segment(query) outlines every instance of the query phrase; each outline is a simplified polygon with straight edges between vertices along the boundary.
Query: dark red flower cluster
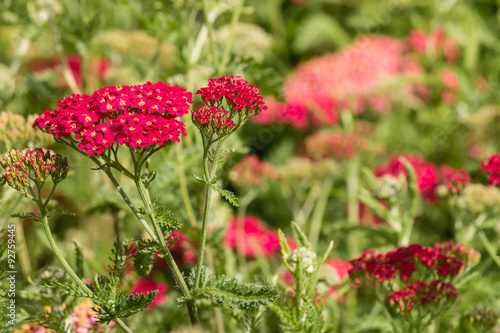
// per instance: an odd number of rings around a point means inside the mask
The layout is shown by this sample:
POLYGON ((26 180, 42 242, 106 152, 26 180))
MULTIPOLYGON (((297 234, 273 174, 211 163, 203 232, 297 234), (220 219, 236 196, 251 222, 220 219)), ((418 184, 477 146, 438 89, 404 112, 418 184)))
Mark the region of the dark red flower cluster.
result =
POLYGON ((239 163, 237 163, 229 174, 229 177, 233 183, 241 187, 245 186, 256 187, 261 186, 270 181, 278 178, 279 173, 276 167, 272 164, 268 162, 259 160, 258 156, 254 154, 246 155, 239 163))
POLYGON ((305 143, 306 151, 309 156, 316 159, 326 158, 330 157, 339 160, 343 160, 351 158, 361 151, 366 151, 368 144, 363 138, 353 133, 345 133, 338 132, 334 133, 317 133, 306 138, 305 143))
POLYGON ((434 280, 429 283, 418 281, 415 283, 407 285, 406 288, 394 292, 389 295, 389 304, 397 308, 402 311, 409 310, 414 306, 418 308, 422 306, 438 303, 442 301, 449 302, 453 302, 458 297, 459 293, 451 283, 446 283, 439 280, 434 280))
POLYGON ((229 76, 227 75, 220 78, 215 78, 208 80, 208 86, 197 91, 207 105, 202 104, 202 106, 195 109, 192 114, 193 123, 204 133, 208 133, 212 129, 216 134, 220 135, 229 134, 237 124, 233 121, 235 114, 238 114, 240 119, 248 119, 254 117, 267 108, 262 97, 258 92, 260 88, 249 84, 239 76, 229 76), (229 108, 229 112, 223 108, 223 102, 224 98, 229 108))
POLYGON ((442 181, 446 186, 451 193, 461 193, 462 190, 465 184, 468 184, 470 181, 470 176, 465 170, 461 169, 455 169, 451 167, 447 166, 441 166, 439 171, 441 176, 442 181))
POLYGON ((132 289, 131 294, 142 293, 146 293, 152 291, 159 290, 154 301, 147 306, 147 309, 150 310, 157 306, 164 304, 166 300, 166 294, 169 289, 169 285, 163 282, 158 282, 154 280, 148 279, 142 278, 144 277, 139 277, 139 278, 134 285, 132 289))
POLYGON ((451 255, 446 255, 436 248, 426 247, 416 244, 407 247, 403 247, 395 249, 385 254, 378 254, 373 251, 364 252, 360 258, 351 261, 352 268, 348 273, 357 284, 370 284, 376 280, 380 282, 394 279, 398 276, 404 281, 410 279, 420 266, 434 272, 439 276, 455 276, 460 273, 466 264, 451 255))
POLYGON ((415 170, 417 183, 417 184, 420 195, 426 199, 428 203, 436 203, 436 188, 438 185, 438 171, 435 165, 429 162, 424 160, 419 156, 407 154, 397 154, 392 157, 387 164, 376 166, 374 172, 377 177, 389 174, 396 177, 402 174, 407 175, 407 171, 403 163, 401 162, 400 157, 405 157, 415 170))
POLYGON ((115 144, 122 145, 127 145, 135 149, 155 146, 161 146, 174 142, 180 141, 179 135, 186 135, 183 122, 174 119, 188 113, 192 99, 191 93, 183 88, 159 82, 155 83, 149 82, 143 85, 129 86, 110 86, 95 91, 91 96, 74 94, 58 102, 58 107, 54 110, 45 111, 36 119, 34 127, 38 127, 58 138, 71 138, 77 142, 79 151, 86 151, 88 155, 101 154, 108 148, 115 144))
POLYGON ((484 159, 481 163, 480 168, 489 174, 488 183, 490 185, 499 185, 500 183, 500 154, 491 154, 488 158, 484 159))
MULTIPOLYGON (((267 257, 270 257, 277 252, 281 250, 278 233, 274 230, 269 229, 265 227, 260 219, 252 216, 247 216, 240 218, 236 216, 229 222, 229 227, 226 229, 225 234, 224 244, 230 248, 234 249, 238 248, 245 256, 254 258, 260 255, 267 257)), ((291 249, 296 248, 296 244, 291 240, 287 241, 291 249)))

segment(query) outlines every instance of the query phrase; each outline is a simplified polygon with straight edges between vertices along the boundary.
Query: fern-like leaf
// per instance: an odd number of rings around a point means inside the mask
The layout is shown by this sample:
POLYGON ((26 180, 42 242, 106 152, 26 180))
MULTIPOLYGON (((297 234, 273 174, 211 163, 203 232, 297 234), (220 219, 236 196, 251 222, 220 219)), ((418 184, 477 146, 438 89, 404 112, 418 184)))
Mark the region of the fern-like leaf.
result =
POLYGON ((140 251, 136 252, 133 258, 133 264, 135 269, 140 276, 147 276, 150 272, 153 266, 154 257, 154 253, 148 253, 138 252, 140 251))
POLYGON ((11 217, 14 218, 18 218, 22 219, 29 218, 33 218, 37 220, 39 219, 39 216, 36 215, 30 212, 26 212, 28 213, 15 213, 11 214, 11 217))
POLYGON ((48 209, 48 212, 54 212, 60 214, 73 216, 76 214, 68 211, 60 208, 56 206, 53 206, 48 209))
POLYGON ((221 187, 220 185, 216 184, 212 184, 211 187, 215 190, 222 196, 230 203, 234 206, 237 207, 241 206, 240 205, 240 201, 239 200, 234 193, 228 190, 221 187))

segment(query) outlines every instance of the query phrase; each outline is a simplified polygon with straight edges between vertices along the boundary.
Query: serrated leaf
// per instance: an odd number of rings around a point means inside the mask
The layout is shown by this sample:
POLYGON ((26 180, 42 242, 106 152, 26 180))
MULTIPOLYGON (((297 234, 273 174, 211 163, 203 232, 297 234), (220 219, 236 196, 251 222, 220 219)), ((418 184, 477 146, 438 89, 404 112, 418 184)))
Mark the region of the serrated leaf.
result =
POLYGON ((295 238, 297 241, 299 246, 301 247, 305 247, 309 249, 311 248, 311 246, 308 240, 306 235, 304 234, 300 228, 300 227, 296 222, 292 222, 291 224, 293 232, 294 232, 295 238))
POLYGON ((165 234, 173 230, 181 229, 181 224, 173 212, 164 206, 155 206, 153 212, 154 216, 159 220, 160 227, 165 234))
POLYGON ((210 296, 214 298, 215 302, 221 306, 224 305, 242 310, 247 310, 276 301, 279 296, 278 292, 274 287, 268 286, 263 286, 251 283, 241 283, 234 278, 230 278, 223 275, 216 278, 214 287, 198 289, 194 291, 197 295, 210 296))
POLYGON ((288 257, 290 253, 290 249, 287 242, 286 237, 280 228, 279 230, 278 228, 278 232, 280 244, 281 252, 283 256, 283 258, 288 258, 288 257))
POLYGON ((67 211, 56 206, 53 206, 48 209, 48 212, 53 212, 61 214, 66 215, 74 216, 75 214, 75 213, 67 211))
POLYGON ((154 258, 155 257, 154 253, 144 253, 139 251, 134 254, 133 260, 133 264, 135 269, 140 276, 146 276, 150 273, 153 266, 154 258))
POLYGON ((37 219, 40 217, 30 212, 28 213, 15 213, 11 214, 11 217, 14 218, 18 218, 22 219, 27 218, 32 218, 37 219))
POLYGON ((234 206, 238 208, 240 204, 239 200, 234 193, 226 189, 223 189, 220 185, 216 184, 212 184, 211 187, 215 190, 229 202, 234 206))

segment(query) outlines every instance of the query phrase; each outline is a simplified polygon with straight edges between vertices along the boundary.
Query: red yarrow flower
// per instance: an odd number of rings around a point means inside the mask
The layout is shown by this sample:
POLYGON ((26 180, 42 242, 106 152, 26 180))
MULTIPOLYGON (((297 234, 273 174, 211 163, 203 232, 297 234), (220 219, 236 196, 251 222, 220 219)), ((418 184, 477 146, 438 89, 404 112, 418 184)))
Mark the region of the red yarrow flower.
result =
POLYGON ((140 277, 134 285, 132 289, 131 294, 142 293, 146 293, 157 290, 158 292, 153 302, 148 305, 146 309, 150 310, 157 306, 164 304, 166 300, 166 293, 168 292, 169 288, 168 284, 149 279, 150 280, 140 277))
POLYGON ((192 114, 193 123, 198 127, 203 134, 208 135, 216 134, 219 136, 230 134, 236 126, 257 115, 267 108, 262 97, 259 93, 259 88, 250 84, 239 76, 230 76, 226 75, 219 78, 215 78, 209 79, 207 87, 201 88, 197 92, 206 104, 202 104, 202 106, 195 109, 192 114), (224 109, 224 100, 228 108, 224 109))
POLYGON ((500 154, 491 154, 490 156, 485 159, 481 162, 480 167, 483 170, 489 175, 488 182, 489 185, 496 185, 500 184, 500 154))
POLYGON ((35 121, 33 126, 53 135, 57 139, 68 139, 78 144, 78 149, 85 152, 89 155, 102 154, 113 145, 126 145, 134 149, 157 147, 180 141, 180 135, 186 135, 184 123, 174 118, 188 113, 192 99, 192 94, 183 88, 160 82, 155 83, 147 82, 146 84, 133 86, 112 86, 103 88, 96 91, 91 95, 84 95, 74 94, 59 101, 56 109, 45 111, 35 121))
POLYGON ((459 294, 459 293, 451 283, 446 283, 439 280, 434 280, 429 283, 418 281, 416 283, 410 284, 405 288, 394 292, 389 295, 389 304, 400 309, 402 311, 429 305, 435 305, 441 302, 450 302, 455 301, 459 294))
POLYGON ((241 187, 247 186, 252 187, 259 187, 270 181, 278 178, 279 172, 277 168, 272 164, 268 162, 259 160, 258 156, 254 154, 250 154, 245 157, 238 163, 234 167, 229 173, 229 177, 233 183, 241 187))
POLYGON ((465 170, 461 169, 455 169, 451 167, 445 165, 440 167, 439 169, 442 181, 451 193, 461 193, 462 190, 465 184, 468 184, 470 181, 470 176, 465 170))

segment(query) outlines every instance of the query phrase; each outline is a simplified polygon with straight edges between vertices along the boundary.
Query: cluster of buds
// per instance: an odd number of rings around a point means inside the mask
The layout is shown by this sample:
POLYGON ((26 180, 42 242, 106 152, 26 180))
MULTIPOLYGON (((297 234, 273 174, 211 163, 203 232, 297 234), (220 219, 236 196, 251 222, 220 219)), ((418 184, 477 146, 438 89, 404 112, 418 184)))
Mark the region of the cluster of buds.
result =
POLYGON ((252 187, 257 188, 264 185, 273 180, 277 179, 279 175, 277 168, 273 164, 264 161, 260 161, 257 155, 251 154, 242 159, 239 163, 236 164, 229 174, 229 177, 232 182, 239 187, 252 187))
POLYGON ((394 308, 402 312, 414 308, 412 307, 420 308, 438 303, 454 302, 459 294, 455 287, 450 283, 446 283, 439 280, 434 280, 429 283, 427 283, 420 281, 408 285, 403 289, 394 292, 389 295, 389 304, 394 308))
POLYGON ((304 247, 299 247, 292 252, 291 252, 287 259, 288 262, 292 271, 297 271, 297 265, 300 264, 302 269, 307 273, 311 274, 315 271, 316 265, 316 253, 304 247))
POLYGON ((498 312, 491 309, 485 308, 480 308, 471 311, 466 314, 465 318, 477 332, 487 332, 494 328, 497 323, 500 316, 498 312))
POLYGON ((486 211, 492 211, 496 209, 500 206, 500 189, 496 187, 481 185, 483 184, 468 184, 463 191, 463 197, 451 202, 456 206, 463 207, 468 211, 473 214, 479 214, 486 211))
POLYGON ((378 199, 385 200, 391 203, 398 201, 403 195, 407 185, 404 176, 400 174, 400 175, 396 177, 391 175, 384 175, 378 178, 377 179, 374 190, 374 196, 378 199))
POLYGON ((367 142, 357 134, 351 133, 339 133, 318 133, 308 137, 305 142, 306 151, 308 155, 315 159, 332 158, 339 160, 349 159, 355 156, 360 152, 367 150, 367 142))
POLYGON ((313 179, 322 180, 328 177, 334 176, 338 170, 338 166, 336 162, 331 159, 312 160, 312 159, 304 157, 291 157, 287 162, 280 170, 280 174, 283 180, 300 181, 308 179, 313 179))
POLYGON ((51 137, 33 129, 32 125, 36 117, 31 115, 26 118, 21 115, 8 112, 0 112, 0 153, 6 152, 9 149, 20 149, 28 147, 30 148, 35 147, 43 147, 51 144, 53 140, 51 137))
POLYGON ((34 149, 14 150, 0 157, 0 164, 5 170, 0 175, 0 184, 6 183, 11 187, 19 191, 24 190, 30 183, 30 181, 34 181, 39 187, 50 177, 55 184, 66 178, 68 170, 68 166, 67 159, 57 154, 53 154, 49 151, 45 151, 39 147, 34 149))
POLYGON ((54 110, 44 111, 34 123, 34 127, 38 127, 66 143, 70 144, 77 143, 79 151, 84 151, 89 155, 102 154, 110 148, 115 150, 118 145, 126 145, 134 149, 150 151, 156 147, 161 147, 180 140, 179 135, 186 135, 183 123, 175 118, 187 114, 192 102, 191 93, 183 88, 159 82, 155 83, 149 82, 143 85, 129 86, 110 86, 95 91, 91 96, 74 94, 58 102, 58 107, 54 110))
POLYGON ((219 137, 227 135, 231 133, 240 125, 249 119, 254 117, 267 108, 264 103, 262 96, 258 93, 259 88, 250 84, 238 76, 224 76, 220 78, 209 79, 207 87, 202 88, 196 92, 198 93, 206 104, 202 104, 201 107, 195 108, 192 114, 193 123, 197 126, 204 135, 211 137, 215 134, 219 137), (227 106, 228 111, 224 107, 224 102, 227 106))
POLYGON ((480 166, 481 169, 485 171, 489 175, 488 182, 489 185, 499 185, 500 183, 500 154, 492 154, 487 158, 483 160, 480 166))
POLYGON ((374 172, 377 177, 380 177, 384 175, 389 175, 396 176, 403 175, 408 176, 406 168, 401 159, 403 156, 411 165, 415 171, 417 184, 419 193, 429 203, 436 203, 436 189, 438 185, 438 171, 435 165, 429 162, 424 160, 419 156, 407 154, 396 154, 386 164, 377 166, 374 172))

